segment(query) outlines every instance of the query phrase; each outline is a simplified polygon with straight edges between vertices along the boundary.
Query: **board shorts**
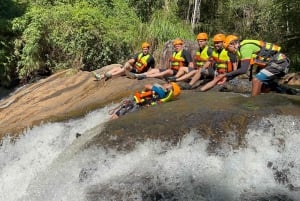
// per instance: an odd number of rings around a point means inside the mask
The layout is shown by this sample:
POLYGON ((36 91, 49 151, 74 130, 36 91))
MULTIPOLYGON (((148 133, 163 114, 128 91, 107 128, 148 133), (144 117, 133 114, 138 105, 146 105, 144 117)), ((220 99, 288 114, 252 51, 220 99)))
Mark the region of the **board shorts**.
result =
POLYGON ((206 78, 214 78, 215 74, 215 72, 214 68, 210 67, 206 69, 204 69, 202 68, 200 72, 201 73, 201 77, 206 78))
POLYGON ((273 61, 267 64, 265 68, 264 68, 255 75, 255 77, 263 83, 266 84, 268 84, 274 80, 283 77, 287 72, 288 74, 289 60, 287 58, 277 61, 273 61))
POLYGON ((151 90, 153 91, 158 95, 159 99, 161 99, 165 97, 166 96, 166 92, 164 88, 160 85, 158 84, 154 84, 151 90))

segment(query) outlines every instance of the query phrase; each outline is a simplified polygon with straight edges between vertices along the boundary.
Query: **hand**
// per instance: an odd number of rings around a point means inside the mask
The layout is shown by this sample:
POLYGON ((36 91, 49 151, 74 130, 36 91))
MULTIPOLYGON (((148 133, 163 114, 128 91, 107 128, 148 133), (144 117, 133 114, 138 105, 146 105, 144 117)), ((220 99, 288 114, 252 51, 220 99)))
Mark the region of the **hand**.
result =
POLYGON ((227 78, 225 74, 220 74, 219 76, 218 74, 218 79, 219 79, 217 83, 219 85, 223 85, 227 80, 227 78))

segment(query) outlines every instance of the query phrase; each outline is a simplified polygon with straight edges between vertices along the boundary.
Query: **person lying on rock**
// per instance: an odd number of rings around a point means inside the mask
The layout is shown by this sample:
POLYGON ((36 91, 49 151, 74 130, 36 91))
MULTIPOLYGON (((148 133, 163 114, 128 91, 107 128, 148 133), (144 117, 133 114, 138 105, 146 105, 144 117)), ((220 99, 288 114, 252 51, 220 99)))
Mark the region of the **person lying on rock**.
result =
POLYGON ((120 67, 116 67, 107 72, 103 74, 97 74, 96 72, 92 72, 94 76, 97 80, 101 80, 103 79, 107 80, 113 77, 114 76, 120 76, 125 75, 125 71, 126 71, 139 74, 146 72, 150 69, 154 68, 155 66, 155 60, 153 56, 149 53, 150 45, 149 43, 145 42, 143 42, 141 48, 142 46, 142 51, 138 53, 137 53, 125 63, 126 64, 120 67))
POLYGON ((109 111, 110 116, 111 114, 111 119, 115 119, 128 113, 133 112, 137 110, 146 106, 150 106, 155 105, 161 103, 167 102, 176 97, 179 96, 181 91, 179 86, 174 82, 170 82, 172 83, 166 83, 162 85, 157 83, 145 85, 143 90, 140 92, 136 92, 133 97, 128 98, 124 100, 115 108, 109 111))

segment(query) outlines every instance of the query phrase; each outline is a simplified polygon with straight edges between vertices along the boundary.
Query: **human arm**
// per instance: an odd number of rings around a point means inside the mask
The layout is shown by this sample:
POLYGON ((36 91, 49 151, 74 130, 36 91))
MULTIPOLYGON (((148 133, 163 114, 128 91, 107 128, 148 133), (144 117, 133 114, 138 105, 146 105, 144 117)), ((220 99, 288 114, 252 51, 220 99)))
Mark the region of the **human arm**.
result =
POLYGON ((226 73, 226 77, 227 79, 231 79, 239 75, 247 73, 248 69, 250 66, 250 59, 245 59, 247 60, 242 60, 241 63, 240 69, 239 67, 238 69, 228 73, 226 73))

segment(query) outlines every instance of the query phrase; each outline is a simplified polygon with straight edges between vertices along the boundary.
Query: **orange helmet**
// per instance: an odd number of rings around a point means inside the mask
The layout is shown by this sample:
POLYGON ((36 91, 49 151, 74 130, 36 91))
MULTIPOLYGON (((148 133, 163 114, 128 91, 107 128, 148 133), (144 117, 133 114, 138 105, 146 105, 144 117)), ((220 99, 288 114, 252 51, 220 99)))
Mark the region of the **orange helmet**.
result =
POLYGON ((177 83, 173 82, 171 82, 171 84, 173 88, 173 97, 176 97, 180 95, 181 91, 180 87, 177 83))
POLYGON ((184 42, 180 39, 175 39, 173 42, 174 47, 176 45, 182 45, 183 43, 184 42))
POLYGON ((220 42, 220 41, 224 42, 225 40, 225 35, 223 34, 216 34, 215 36, 214 34, 213 41, 216 42, 220 42))
POLYGON ((197 36, 197 40, 207 40, 208 38, 208 37, 207 33, 201 32, 203 33, 199 33, 197 36))
POLYGON ((225 48, 227 48, 231 42, 238 40, 238 37, 234 35, 228 35, 225 40, 223 45, 224 45, 225 48))
POLYGON ((150 44, 146 42, 142 43, 142 46, 140 47, 145 48, 150 48, 150 44))

